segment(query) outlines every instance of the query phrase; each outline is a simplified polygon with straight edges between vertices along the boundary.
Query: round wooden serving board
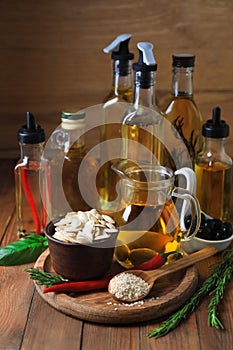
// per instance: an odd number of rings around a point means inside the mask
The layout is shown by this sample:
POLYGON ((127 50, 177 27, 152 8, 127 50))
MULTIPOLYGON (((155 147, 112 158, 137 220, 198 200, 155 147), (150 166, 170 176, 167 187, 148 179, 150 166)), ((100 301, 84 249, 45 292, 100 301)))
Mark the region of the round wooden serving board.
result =
MULTIPOLYGON (((80 319, 98 323, 113 324, 126 324, 146 321, 158 318, 166 315, 174 311, 186 302, 196 289, 198 281, 198 275, 197 270, 194 266, 169 277, 160 278, 156 283, 150 295, 150 298, 154 297, 154 300, 149 299, 145 300, 143 304, 129 305, 120 304, 110 297, 107 291, 97 291, 81 293, 76 293, 75 295, 60 293, 43 293, 45 286, 35 284, 37 290, 41 297, 49 304, 56 309, 64 313, 80 319)), ((35 264, 35 268, 41 271, 48 272, 54 272, 51 263, 49 248, 39 258, 35 264)), ((118 264, 114 262, 112 269, 115 272, 118 264)))

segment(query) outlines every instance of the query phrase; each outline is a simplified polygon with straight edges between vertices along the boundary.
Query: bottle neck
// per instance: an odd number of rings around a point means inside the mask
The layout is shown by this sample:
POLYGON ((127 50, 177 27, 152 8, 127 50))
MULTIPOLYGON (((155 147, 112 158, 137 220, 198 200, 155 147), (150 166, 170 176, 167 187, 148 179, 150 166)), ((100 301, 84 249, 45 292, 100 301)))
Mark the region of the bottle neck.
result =
POLYGON ((85 148, 85 142, 84 129, 82 128, 76 128, 78 129, 69 130, 65 130, 64 141, 64 152, 67 153, 71 151, 72 150, 78 149, 85 148))
POLYGON ((193 74, 194 68, 192 67, 173 67, 172 89, 172 94, 175 96, 185 96, 192 97, 193 93, 193 74))
POLYGON ((21 159, 22 159, 27 156, 30 161, 40 161, 42 156, 44 142, 40 143, 34 144, 26 144, 20 143, 19 146, 20 144, 21 159))
POLYGON ((132 86, 131 66, 131 65, 130 61, 127 61, 123 62, 119 60, 113 60, 113 73, 112 84, 114 88, 115 94, 117 96, 119 92, 119 90, 125 90, 132 86))
POLYGON ((153 71, 149 72, 145 72, 137 71, 139 72, 135 72, 135 77, 134 96, 134 100, 133 98, 135 108, 136 108, 140 105, 146 106, 147 107, 151 107, 155 106, 156 100, 155 95, 156 73, 153 71))
POLYGON ((226 138, 214 138, 204 137, 204 148, 205 152, 212 154, 215 153, 225 153, 225 148, 226 138))

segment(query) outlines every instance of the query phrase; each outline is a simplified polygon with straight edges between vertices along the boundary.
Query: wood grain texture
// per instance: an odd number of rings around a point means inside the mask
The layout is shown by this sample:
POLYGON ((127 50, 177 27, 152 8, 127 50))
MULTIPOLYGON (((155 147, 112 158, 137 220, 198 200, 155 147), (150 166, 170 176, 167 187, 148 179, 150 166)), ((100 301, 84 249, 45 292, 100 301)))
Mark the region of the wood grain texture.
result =
MULTIPOLYGON (((126 306, 114 301, 114 300, 107 291, 101 291, 78 294, 72 296, 62 293, 49 293, 43 294, 44 286, 36 285, 36 288, 41 297, 53 307, 60 311, 77 318, 97 323, 112 324, 125 324, 143 322, 163 316, 173 311, 184 303, 194 292, 197 286, 198 280, 197 272, 194 267, 190 267, 185 273, 183 271, 167 278, 161 278, 156 284, 148 297, 154 297, 154 300, 146 301, 143 305, 126 306)), ((49 252, 49 248, 40 256, 35 265, 35 268, 41 271, 49 272, 53 271, 49 252)))
MULTIPOLYGON (((9 267, 0 266, 0 307, 1 311, 0 322, 0 350, 48 350, 52 349, 93 350, 120 350, 124 349, 131 350, 151 350, 164 349, 169 350, 180 349, 182 343, 182 349, 231 350, 233 341, 232 334, 233 324, 232 311, 233 289, 231 280, 224 294, 224 298, 218 310, 222 321, 225 327, 225 331, 217 330, 207 326, 207 309, 210 297, 209 295, 201 302, 197 310, 174 330, 164 337, 157 339, 148 339, 147 334, 159 326, 166 317, 136 324, 118 325, 101 324, 83 321, 60 312, 46 303, 35 290, 34 283, 28 278, 28 274, 24 272, 24 268, 35 264, 17 266, 9 267)), ((14 206, 15 206, 13 193, 14 191, 11 174, 14 161, 0 160, 0 201, 1 247, 16 239, 14 206), (9 216, 9 224, 5 225, 5 220, 9 216)), ((199 281, 202 282, 208 275, 213 267, 221 260, 221 256, 217 255, 197 264, 199 275, 199 281)))
MULTIPOLYGON (((1 202, 0 209, 1 207, 0 214, 0 242, 5 244, 9 243, 10 238, 6 234, 8 229, 14 227, 15 207, 15 192, 14 171, 15 161, 6 159, 0 163, 0 175, 1 173, 0 194, 1 202)), ((16 231, 15 234, 16 236, 16 231)))
POLYGON ((26 329, 21 348, 23 350, 47 350, 56 349, 61 350, 65 348, 70 349, 78 350, 82 335, 82 329, 83 325, 81 321, 68 316, 58 311, 50 306, 36 293, 33 297, 29 315, 26 329))
POLYGON ((0 4, 0 64, 1 68, 0 91, 0 113, 1 123, 0 155, 6 157, 15 157, 19 154, 16 137, 17 130, 25 120, 25 112, 29 110, 36 115, 38 122, 43 125, 48 136, 60 122, 59 115, 64 108, 81 108, 102 102, 111 85, 111 69, 110 56, 103 53, 102 49, 120 33, 129 32, 133 35, 130 46, 137 58, 136 42, 141 41, 151 41, 154 45, 154 51, 158 63, 157 86, 158 97, 161 102, 169 94, 171 83, 171 53, 184 51, 193 52, 197 56, 194 80, 195 98, 206 120, 217 103, 222 107, 223 112, 233 129, 231 114, 233 109, 233 73, 232 69, 233 53, 231 30, 233 23, 233 4, 231 0, 187 0, 161 1, 145 0, 113 1, 99 0, 77 1, 49 0, 33 1, 27 0, 20 2, 16 0, 9 1, 3 0, 0 4))

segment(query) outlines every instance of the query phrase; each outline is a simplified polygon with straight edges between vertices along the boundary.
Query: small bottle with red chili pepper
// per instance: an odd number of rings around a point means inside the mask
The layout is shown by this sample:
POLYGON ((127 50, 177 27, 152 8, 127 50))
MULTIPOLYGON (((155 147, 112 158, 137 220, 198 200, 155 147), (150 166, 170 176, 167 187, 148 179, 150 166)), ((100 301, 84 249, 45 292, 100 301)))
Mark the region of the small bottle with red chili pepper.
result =
POLYGON ((31 233, 35 233, 39 234, 43 233, 44 228, 46 224, 46 212, 43 205, 42 195, 40 190, 39 177, 41 160, 45 138, 45 134, 40 125, 36 124, 34 116, 30 112, 26 112, 26 124, 21 127, 18 132, 18 141, 20 146, 21 156, 14 169, 15 175, 16 197, 16 224, 18 237, 24 236, 26 234, 31 233))

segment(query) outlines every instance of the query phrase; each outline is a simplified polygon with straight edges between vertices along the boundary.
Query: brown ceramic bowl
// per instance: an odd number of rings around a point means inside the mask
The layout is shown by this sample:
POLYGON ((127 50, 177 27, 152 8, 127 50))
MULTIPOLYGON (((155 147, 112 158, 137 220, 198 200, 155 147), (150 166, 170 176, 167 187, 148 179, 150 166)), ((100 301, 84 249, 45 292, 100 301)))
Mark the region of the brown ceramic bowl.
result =
POLYGON ((54 223, 60 219, 50 222, 46 227, 45 232, 46 238, 47 236, 52 265, 55 271, 66 278, 73 280, 84 280, 97 279, 103 277, 109 269, 112 263, 115 244, 118 233, 114 233, 107 239, 100 240, 89 245, 84 245, 77 243, 66 243, 53 238, 53 234, 55 233, 55 228, 54 223))

